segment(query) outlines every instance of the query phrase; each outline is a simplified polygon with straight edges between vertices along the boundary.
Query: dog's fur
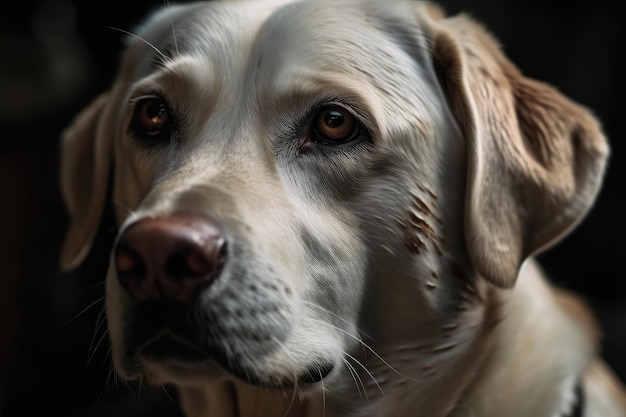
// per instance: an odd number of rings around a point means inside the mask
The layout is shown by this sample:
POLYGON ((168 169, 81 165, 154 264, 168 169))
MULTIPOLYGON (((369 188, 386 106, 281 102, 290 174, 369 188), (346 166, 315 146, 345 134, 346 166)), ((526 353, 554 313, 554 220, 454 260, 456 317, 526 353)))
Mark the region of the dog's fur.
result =
POLYGON ((107 276, 107 315, 115 368, 122 377, 154 384, 172 383, 178 386, 183 409, 190 416, 406 416, 555 417, 567 415, 577 400, 575 386, 582 383, 585 417, 625 417, 626 401, 620 384, 598 357, 596 325, 580 300, 549 285, 531 256, 557 242, 583 218, 599 191, 609 147, 593 114, 545 84, 526 78, 508 61, 491 35, 467 16, 447 17, 432 4, 407 1, 216 1, 161 8, 128 38, 128 47, 114 86, 85 109, 63 136, 61 187, 72 220, 61 256, 64 269, 76 268, 89 252, 106 204, 112 204, 121 236, 144 218, 165 219, 183 212, 210 216, 225 232, 229 253, 219 276, 180 308, 187 313, 182 329, 157 312, 172 306, 153 299, 154 315, 142 314, 141 302, 128 295, 112 266, 107 276), (353 140, 336 144, 315 138, 315 113, 329 105, 338 106, 354 117, 361 129, 353 140), (154 95, 166 100, 172 122, 167 138, 138 138, 133 129, 139 101, 154 95), (167 332, 172 336, 170 353, 160 357, 144 355, 143 347, 167 332), (193 348, 205 357, 192 359, 180 352, 193 348), (145 339, 133 344, 128 341, 143 331, 145 339))

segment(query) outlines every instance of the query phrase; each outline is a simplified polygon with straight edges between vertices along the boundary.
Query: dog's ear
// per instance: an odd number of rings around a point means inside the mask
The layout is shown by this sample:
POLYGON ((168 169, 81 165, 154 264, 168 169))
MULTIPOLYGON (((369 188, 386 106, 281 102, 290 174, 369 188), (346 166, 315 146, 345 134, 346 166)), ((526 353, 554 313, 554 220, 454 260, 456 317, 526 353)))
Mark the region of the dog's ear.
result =
POLYGON ((61 252, 61 266, 63 270, 73 269, 82 262, 88 253, 99 226, 105 201, 111 162, 111 145, 105 134, 107 129, 103 114, 109 97, 107 93, 99 96, 78 115, 69 128, 64 131, 61 146, 60 182, 62 195, 71 221, 61 252))
POLYGON ((514 285, 521 264, 529 256, 555 243, 584 217, 596 197, 603 176, 609 148, 597 121, 589 111, 569 100, 552 87, 523 76, 503 54, 499 46, 486 30, 466 16, 447 18, 432 16, 428 19, 432 32, 432 57, 441 86, 466 141, 468 174, 465 201, 465 230, 467 247, 474 266, 482 276, 499 287, 509 288, 514 285))

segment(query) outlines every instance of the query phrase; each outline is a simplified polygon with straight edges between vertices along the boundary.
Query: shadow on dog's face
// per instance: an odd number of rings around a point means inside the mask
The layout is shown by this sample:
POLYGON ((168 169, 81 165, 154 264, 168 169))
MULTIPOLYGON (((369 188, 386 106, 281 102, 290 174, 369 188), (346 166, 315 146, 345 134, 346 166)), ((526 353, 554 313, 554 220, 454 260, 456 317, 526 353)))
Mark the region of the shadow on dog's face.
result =
POLYGON ((78 265, 89 249, 104 206, 108 179, 112 175, 112 201, 119 229, 107 278, 107 315, 116 368, 123 377, 190 385, 233 375, 249 383, 272 387, 313 386, 351 368, 346 362, 359 345, 366 329, 376 336, 415 338, 424 321, 450 310, 475 270, 495 286, 511 288, 523 259, 553 242, 582 217, 596 193, 607 149, 594 121, 584 112, 539 84, 527 83, 484 36, 469 37, 476 27, 465 24, 457 37, 470 39, 463 48, 455 44, 452 28, 435 40, 433 33, 438 17, 413 3, 351 2, 285 4, 213 2, 163 8, 132 35, 115 85, 85 110, 65 135, 62 187, 73 222, 63 251, 65 267, 78 265), (567 105, 568 119, 553 123, 550 114, 567 105), (556 103, 551 108, 531 102, 534 96, 556 103), (573 178, 573 172, 588 172, 593 175, 573 178), (534 152, 518 150, 533 145, 534 152), (571 168, 573 161, 586 169, 571 168))

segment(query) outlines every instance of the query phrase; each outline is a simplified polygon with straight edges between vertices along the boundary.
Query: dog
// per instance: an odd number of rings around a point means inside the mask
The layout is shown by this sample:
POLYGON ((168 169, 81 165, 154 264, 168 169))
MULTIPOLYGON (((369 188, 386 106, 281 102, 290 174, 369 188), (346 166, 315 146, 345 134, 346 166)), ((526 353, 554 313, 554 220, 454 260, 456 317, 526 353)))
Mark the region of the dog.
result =
POLYGON ((494 37, 479 23, 464 14, 449 16, 435 4, 412 1, 258 1, 215 1, 161 6, 131 33, 115 83, 85 108, 62 134, 60 184, 70 221, 60 260, 65 271, 80 266, 91 249, 106 206, 112 207, 117 229, 106 280, 106 312, 114 367, 122 379, 177 386, 181 408, 187 416, 294 417, 349 416, 626 417, 626 399, 622 384, 598 355, 598 327, 582 300, 550 284, 533 256, 558 242, 584 218, 599 193, 610 149, 596 116, 549 85, 524 76, 505 56, 494 37))

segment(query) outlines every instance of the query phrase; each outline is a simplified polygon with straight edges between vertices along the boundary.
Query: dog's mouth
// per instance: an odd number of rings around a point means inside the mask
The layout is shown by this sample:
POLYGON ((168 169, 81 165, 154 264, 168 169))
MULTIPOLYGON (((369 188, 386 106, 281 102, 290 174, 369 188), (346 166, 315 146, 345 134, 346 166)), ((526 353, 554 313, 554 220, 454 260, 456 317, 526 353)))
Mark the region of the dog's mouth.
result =
POLYGON ((165 370, 172 369, 178 376, 180 368, 192 373, 201 373, 206 369, 213 369, 217 366, 242 381, 252 385, 282 389, 315 384, 327 377, 335 367, 332 361, 317 361, 288 376, 279 375, 262 367, 263 358, 278 348, 277 335, 272 338, 266 337, 261 333, 253 333, 251 329, 238 330, 230 329, 230 334, 223 329, 216 329, 206 325, 198 327, 187 310, 174 305, 167 307, 146 304, 133 310, 133 325, 127 326, 127 347, 126 351, 130 366, 140 372, 142 362, 147 361, 165 370))
POLYGON ((294 379, 278 377, 263 377, 253 370, 245 366, 241 362, 231 360, 222 352, 216 351, 209 353, 168 329, 164 330, 137 348, 135 356, 155 362, 162 363, 165 367, 169 363, 187 364, 192 366, 210 361, 215 361, 228 372, 243 381, 252 385, 281 389, 291 388, 295 385, 308 385, 318 383, 329 375, 334 368, 334 363, 330 362, 320 363, 310 367, 301 373, 294 379))
POLYGON ((154 337, 147 341, 137 349, 137 354, 148 359, 158 361, 176 360, 183 362, 201 362, 207 359, 207 353, 194 344, 184 339, 168 329, 166 329, 154 337))

